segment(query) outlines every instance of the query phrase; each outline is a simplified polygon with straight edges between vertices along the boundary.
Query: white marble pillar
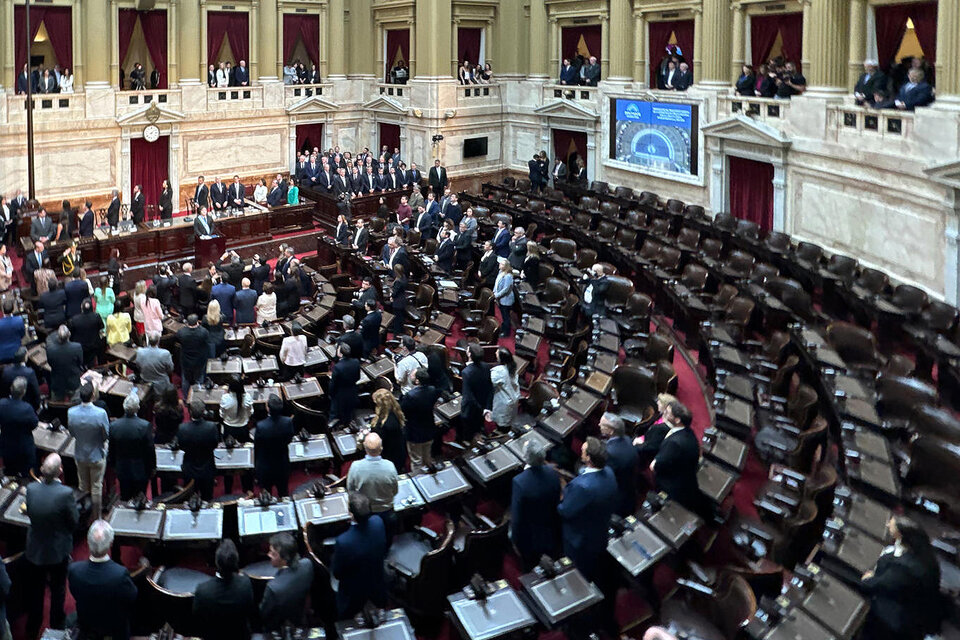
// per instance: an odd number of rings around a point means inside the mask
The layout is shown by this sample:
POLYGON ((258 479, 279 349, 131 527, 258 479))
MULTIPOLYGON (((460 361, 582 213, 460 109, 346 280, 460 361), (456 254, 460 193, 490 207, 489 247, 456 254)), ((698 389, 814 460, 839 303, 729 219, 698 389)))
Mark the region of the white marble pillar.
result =
POLYGON ((598 173, 597 172, 600 161, 600 156, 597 148, 595 131, 591 129, 587 134, 587 176, 588 182, 594 180, 598 173))
POLYGON ((180 153, 181 147, 180 128, 177 124, 173 125, 169 134, 168 181, 176 200, 174 203, 174 210, 178 210, 179 206, 179 201, 180 172, 181 168, 180 163, 180 153))
POLYGON ((296 131, 297 123, 295 122, 291 124, 289 132, 289 166, 291 169, 295 167, 297 158, 296 137, 296 131))
POLYGON ((944 259, 944 266, 943 281, 945 301, 953 305, 960 303, 960 189, 947 187, 947 200, 945 204, 944 259))
POLYGON ((131 141, 130 143, 131 134, 127 132, 122 134, 121 139, 120 170, 120 182, 121 202, 126 203, 130 203, 132 190, 130 182, 131 160, 131 141))
POLYGON ((724 176, 726 172, 724 171, 727 160, 719 144, 712 145, 709 151, 711 160, 709 191, 710 196, 709 201, 709 205, 714 215, 725 210, 724 194, 725 194, 724 176))
POLYGON ((773 163, 774 169, 774 176, 772 181, 773 187, 773 230, 786 233, 786 211, 785 213, 786 200, 785 195, 786 171, 782 161, 777 161, 773 163))

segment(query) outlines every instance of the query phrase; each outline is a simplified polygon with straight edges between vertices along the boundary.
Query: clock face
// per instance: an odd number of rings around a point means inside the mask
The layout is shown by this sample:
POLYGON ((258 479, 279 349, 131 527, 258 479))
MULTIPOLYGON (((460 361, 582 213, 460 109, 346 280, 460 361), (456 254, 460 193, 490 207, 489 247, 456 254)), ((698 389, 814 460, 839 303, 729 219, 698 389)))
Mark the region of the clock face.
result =
POLYGON ((155 125, 149 125, 143 129, 143 136, 146 141, 151 143, 157 140, 160 136, 160 132, 159 128, 155 125))

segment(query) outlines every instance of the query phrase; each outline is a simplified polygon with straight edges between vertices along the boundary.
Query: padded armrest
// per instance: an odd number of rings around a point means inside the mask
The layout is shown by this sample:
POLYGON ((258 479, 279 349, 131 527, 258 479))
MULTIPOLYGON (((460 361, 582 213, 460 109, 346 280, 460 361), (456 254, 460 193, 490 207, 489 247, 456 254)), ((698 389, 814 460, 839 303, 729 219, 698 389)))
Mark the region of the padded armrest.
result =
POLYGON ((417 526, 413 528, 415 531, 426 538, 426 539, 432 543, 437 543, 440 539, 440 535, 431 529, 421 526, 417 526))

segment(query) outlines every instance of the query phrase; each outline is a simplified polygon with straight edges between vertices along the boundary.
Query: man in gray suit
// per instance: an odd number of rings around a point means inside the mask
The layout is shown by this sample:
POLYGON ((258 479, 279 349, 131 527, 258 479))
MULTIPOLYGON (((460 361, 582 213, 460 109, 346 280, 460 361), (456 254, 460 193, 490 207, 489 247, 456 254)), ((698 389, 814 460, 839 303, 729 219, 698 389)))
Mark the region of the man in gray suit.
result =
POLYGON ((523 269, 523 265, 527 254, 527 241, 523 227, 515 227, 514 234, 509 243, 510 249, 509 261, 514 270, 519 271, 523 269))
POLYGON ((306 600, 313 582, 313 567, 309 559, 299 557, 296 543, 290 533, 277 533, 269 539, 269 556, 271 563, 279 571, 266 587, 260 606, 260 611, 263 627, 266 632, 279 630, 287 623, 300 627, 304 618, 306 600))
POLYGON ((36 242, 41 242, 45 243, 56 235, 56 231, 55 226, 52 220, 47 214, 45 209, 41 208, 36 216, 31 223, 31 238, 36 242))
POLYGON ((43 614, 45 588, 48 580, 51 588, 50 616, 50 628, 63 630, 65 619, 64 605, 67 571, 73 546, 72 535, 77 526, 79 518, 76 501, 70 488, 61 484, 59 478, 62 472, 61 457, 56 453, 48 455, 40 466, 41 482, 28 484, 25 499, 26 512, 30 519, 26 542, 25 557, 31 568, 26 572, 27 582, 27 638, 38 637, 43 614))
POLYGON ((552 171, 552 175, 554 188, 559 189, 561 183, 566 181, 567 175, 567 167, 560 157, 555 158, 555 164, 552 171))
POLYGON ((171 385, 170 374, 175 370, 172 357, 169 351, 160 347, 160 334, 156 332, 149 332, 146 337, 146 346, 138 348, 131 361, 139 368, 141 380, 152 385, 156 394, 161 395, 164 390, 171 385))

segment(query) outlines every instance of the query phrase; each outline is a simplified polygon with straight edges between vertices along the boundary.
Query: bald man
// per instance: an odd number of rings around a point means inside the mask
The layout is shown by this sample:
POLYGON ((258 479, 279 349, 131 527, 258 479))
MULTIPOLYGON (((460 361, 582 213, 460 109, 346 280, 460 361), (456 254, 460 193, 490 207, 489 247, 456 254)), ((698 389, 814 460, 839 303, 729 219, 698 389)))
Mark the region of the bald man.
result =
POLYGON ((65 620, 64 606, 68 563, 71 558, 73 533, 77 526, 79 517, 76 501, 70 488, 60 483, 62 464, 60 456, 54 453, 46 457, 40 466, 41 482, 28 484, 24 504, 31 523, 27 533, 25 556, 31 567, 25 574, 28 621, 27 626, 27 637, 34 638, 38 636, 43 616, 44 594, 48 581, 51 589, 49 623, 51 629, 63 629, 65 620))
POLYGON ((394 511, 394 499, 398 491, 398 474, 394 463, 382 457, 382 439, 375 433, 367 433, 363 442, 365 453, 364 459, 354 462, 350 467, 347 477, 347 489, 365 495, 369 500, 372 513, 381 516, 387 528, 388 542, 392 539, 396 517, 394 511))

